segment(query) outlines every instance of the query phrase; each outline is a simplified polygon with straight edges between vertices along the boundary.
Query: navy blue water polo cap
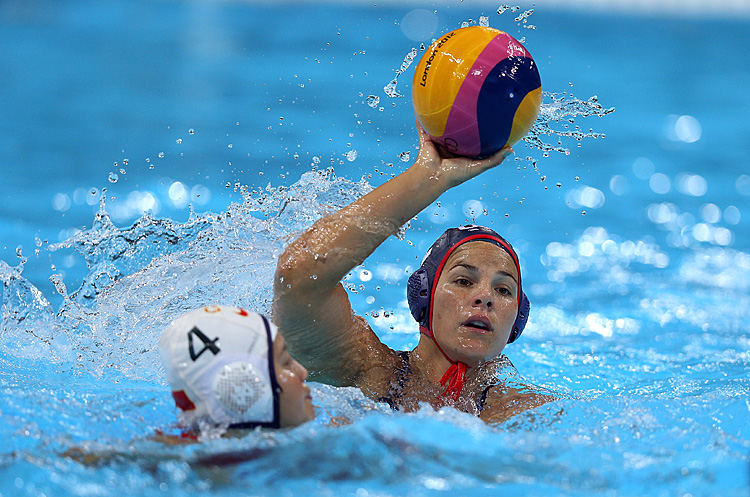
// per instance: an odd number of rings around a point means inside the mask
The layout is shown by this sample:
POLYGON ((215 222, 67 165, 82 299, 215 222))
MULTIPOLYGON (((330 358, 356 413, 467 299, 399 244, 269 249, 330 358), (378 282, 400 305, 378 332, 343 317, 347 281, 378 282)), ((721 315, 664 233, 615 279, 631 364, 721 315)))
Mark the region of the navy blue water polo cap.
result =
POLYGON ((512 343, 521 335, 528 319, 530 304, 528 299, 522 290, 521 281, 521 271, 518 257, 510 243, 493 230, 486 227, 475 225, 447 229, 433 244, 428 251, 423 260, 420 268, 409 277, 407 291, 408 304, 412 315, 420 326, 420 331, 434 339, 431 320, 432 312, 432 298, 435 284, 444 265, 451 254, 462 244, 474 241, 480 241, 492 243, 500 247, 510 255, 516 267, 519 278, 517 299, 519 303, 517 316, 507 343, 512 343))

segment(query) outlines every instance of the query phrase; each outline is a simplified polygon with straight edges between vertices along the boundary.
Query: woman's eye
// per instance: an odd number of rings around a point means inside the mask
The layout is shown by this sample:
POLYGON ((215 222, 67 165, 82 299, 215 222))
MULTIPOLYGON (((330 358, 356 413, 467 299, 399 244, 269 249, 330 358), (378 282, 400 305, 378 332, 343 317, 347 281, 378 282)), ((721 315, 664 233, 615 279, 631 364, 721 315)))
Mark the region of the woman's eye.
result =
POLYGON ((510 295, 511 293, 509 289, 504 287, 500 287, 495 290, 502 295, 510 295))
POLYGON ((457 284, 461 286, 469 286, 471 283, 471 281, 465 278, 458 278, 455 280, 456 284, 457 284))

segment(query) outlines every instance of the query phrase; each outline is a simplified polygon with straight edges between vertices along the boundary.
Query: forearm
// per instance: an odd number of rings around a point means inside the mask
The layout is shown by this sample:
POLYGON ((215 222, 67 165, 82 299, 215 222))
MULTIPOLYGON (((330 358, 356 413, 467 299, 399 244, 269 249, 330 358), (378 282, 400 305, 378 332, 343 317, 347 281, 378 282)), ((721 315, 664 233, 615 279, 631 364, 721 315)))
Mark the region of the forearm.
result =
POLYGON ((343 209, 318 221, 306 232, 290 245, 279 261, 276 283, 288 288, 298 285, 302 287, 313 286, 317 288, 333 287, 353 268, 364 261, 381 243, 432 202, 450 186, 433 175, 427 167, 416 162, 412 167, 343 209))
POLYGON ((409 169, 345 208, 317 222, 297 240, 291 244, 279 260, 275 282, 276 298, 290 289, 302 292, 311 289, 318 291, 332 290, 351 269, 360 264, 388 237, 447 190, 500 164, 513 150, 507 147, 489 157, 478 159, 463 157, 444 157, 418 122, 419 153, 415 162, 409 169))

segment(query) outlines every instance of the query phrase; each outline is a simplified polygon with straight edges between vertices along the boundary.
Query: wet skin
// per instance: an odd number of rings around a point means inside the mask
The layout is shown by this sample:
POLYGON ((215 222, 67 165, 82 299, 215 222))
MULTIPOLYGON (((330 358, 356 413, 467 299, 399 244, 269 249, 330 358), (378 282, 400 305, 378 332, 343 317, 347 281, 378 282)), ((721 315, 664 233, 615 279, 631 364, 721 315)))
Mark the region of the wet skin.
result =
POLYGON ((279 396, 280 408, 280 427, 287 427, 297 426, 307 421, 314 419, 315 413, 310 389, 305 381, 308 376, 308 371, 287 352, 284 337, 279 333, 274 340, 273 353, 276 378, 280 388, 279 396))
POLYGON ((491 243, 476 240, 459 246, 448 259, 439 278, 435 289, 432 322, 435 338, 449 357, 473 367, 499 356, 506 344, 518 312, 518 273, 512 258, 501 248, 491 243))

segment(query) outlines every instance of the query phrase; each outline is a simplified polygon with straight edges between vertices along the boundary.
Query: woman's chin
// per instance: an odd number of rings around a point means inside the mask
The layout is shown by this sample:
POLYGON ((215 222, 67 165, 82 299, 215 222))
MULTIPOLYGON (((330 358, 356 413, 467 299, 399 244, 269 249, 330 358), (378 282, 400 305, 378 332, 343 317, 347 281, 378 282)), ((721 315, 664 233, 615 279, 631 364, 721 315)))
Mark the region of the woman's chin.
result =
POLYGON ((492 358, 487 356, 485 351, 469 351, 463 350, 461 351, 457 351, 453 354, 451 356, 455 361, 464 363, 468 367, 476 367, 481 364, 492 358))
POLYGON ((449 353, 454 360, 458 362, 462 362, 469 367, 476 367, 501 355, 502 351, 504 347, 501 347, 497 350, 493 350, 484 343, 471 343, 475 341, 467 341, 451 353, 449 353))

